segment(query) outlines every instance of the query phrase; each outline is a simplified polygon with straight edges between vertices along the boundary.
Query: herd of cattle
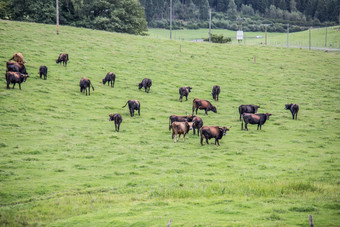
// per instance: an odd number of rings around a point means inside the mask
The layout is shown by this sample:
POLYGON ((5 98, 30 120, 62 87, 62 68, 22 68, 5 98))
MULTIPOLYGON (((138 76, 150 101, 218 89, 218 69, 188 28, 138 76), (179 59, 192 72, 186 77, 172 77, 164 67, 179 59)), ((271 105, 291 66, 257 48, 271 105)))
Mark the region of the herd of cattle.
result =
MULTIPOLYGON (((169 131, 172 130, 172 137, 175 143, 179 140, 180 136, 183 135, 183 141, 185 141, 185 135, 192 129, 195 136, 197 130, 198 137, 201 134, 200 142, 202 146, 204 138, 205 138, 207 144, 209 144, 208 140, 215 137, 215 144, 219 145, 219 140, 229 131, 231 127, 207 126, 203 126, 203 120, 197 114, 197 110, 204 110, 207 116, 209 110, 217 114, 217 108, 211 104, 208 100, 203 100, 195 98, 193 101, 192 114, 187 116, 171 115, 169 118, 169 131), (196 111, 196 116, 193 114, 196 111)), ((7 89, 9 89, 9 84, 13 83, 13 90, 16 83, 19 83, 19 89, 21 89, 21 83, 25 82, 29 76, 24 65, 25 63, 22 53, 16 53, 12 58, 7 61, 6 66, 7 70, 5 76, 7 83, 7 89)), ((261 107, 257 105, 241 105, 239 108, 240 121, 242 121, 241 128, 243 131, 243 123, 245 123, 245 130, 248 130, 247 124, 253 124, 257 125, 257 130, 262 127, 272 114, 268 113, 257 113, 257 109, 261 107)), ((138 115, 140 115, 140 102, 137 100, 129 100, 122 108, 128 105, 131 117, 134 117, 134 110, 138 111, 138 115)), ((87 89, 90 96, 90 88, 94 91, 94 87, 89 79, 82 77, 80 81, 80 92, 85 91, 87 96, 87 89)), ((121 115, 118 113, 109 115, 109 121, 114 121, 115 127, 115 131, 119 132, 120 126, 123 120, 121 115)), ((113 88, 114 86, 116 75, 110 71, 102 80, 103 85, 107 83, 113 88)), ((285 104, 285 109, 291 111, 292 117, 293 119, 297 119, 297 115, 300 107, 296 104, 285 104)), ((138 83, 138 89, 144 88, 146 93, 149 93, 152 83, 151 79, 144 78, 141 83, 138 83)), ((184 96, 188 101, 188 96, 191 91, 192 87, 183 87, 179 88, 180 99, 181 103, 184 96)), ((61 53, 55 63, 62 63, 66 67, 69 60, 68 54, 61 53)), ((216 102, 217 101, 220 93, 220 86, 217 85, 213 87, 211 95, 216 102)), ((47 78, 47 67, 42 65, 39 69, 40 79, 43 74, 45 81, 47 78)))

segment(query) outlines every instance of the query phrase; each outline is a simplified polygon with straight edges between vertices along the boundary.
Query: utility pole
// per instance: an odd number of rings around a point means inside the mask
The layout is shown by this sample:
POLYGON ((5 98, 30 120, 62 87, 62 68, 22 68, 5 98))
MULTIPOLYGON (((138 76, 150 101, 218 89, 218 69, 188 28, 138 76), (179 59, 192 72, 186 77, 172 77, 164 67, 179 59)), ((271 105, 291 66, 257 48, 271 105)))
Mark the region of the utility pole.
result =
POLYGON ((325 47, 327 50, 327 26, 326 28, 325 41, 325 47))
POLYGON ((56 23, 57 29, 56 34, 59 35, 59 5, 58 0, 56 0, 56 23))
POLYGON ((172 0, 170 0, 170 41, 172 38, 172 0))
POLYGON ((267 28, 268 24, 265 24, 265 45, 267 45, 267 28))
POLYGON ((309 50, 311 50, 311 28, 310 26, 309 33, 309 50))
POLYGON ((287 26, 287 49, 289 46, 289 23, 287 26))
POLYGON ((211 42, 211 9, 209 9, 209 42, 211 42))

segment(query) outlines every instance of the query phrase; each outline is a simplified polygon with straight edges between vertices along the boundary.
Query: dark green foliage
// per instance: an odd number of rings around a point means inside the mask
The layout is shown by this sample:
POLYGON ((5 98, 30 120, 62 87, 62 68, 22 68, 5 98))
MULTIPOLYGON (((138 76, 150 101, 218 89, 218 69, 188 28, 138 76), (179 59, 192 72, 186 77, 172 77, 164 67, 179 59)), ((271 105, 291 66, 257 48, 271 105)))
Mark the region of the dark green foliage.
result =
MULTIPOLYGON (((214 43, 226 43, 231 42, 231 38, 229 37, 224 37, 223 35, 213 34, 211 36, 211 41, 214 43)), ((207 39, 204 39, 204 41, 209 41, 209 38, 205 38, 207 39)))

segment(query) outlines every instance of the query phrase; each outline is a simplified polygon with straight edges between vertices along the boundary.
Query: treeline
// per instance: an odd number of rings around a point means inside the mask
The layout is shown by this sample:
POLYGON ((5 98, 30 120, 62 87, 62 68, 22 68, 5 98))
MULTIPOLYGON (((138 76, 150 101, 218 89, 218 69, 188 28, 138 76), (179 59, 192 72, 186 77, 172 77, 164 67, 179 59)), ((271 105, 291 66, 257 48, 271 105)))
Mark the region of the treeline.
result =
MULTIPOLYGON (((173 25, 175 29, 188 28, 196 29, 197 28, 208 28, 209 9, 212 9, 212 24, 213 28, 224 28, 234 30, 240 29, 241 22, 243 31, 260 31, 264 29, 263 24, 271 24, 272 26, 268 27, 269 31, 276 31, 280 32, 285 31, 287 24, 290 24, 290 31, 296 31, 303 30, 310 26, 325 26, 336 25, 339 19, 339 14, 340 0, 173 0, 173 25)), ((141 5, 145 8, 145 15, 149 27, 169 28, 169 14, 170 0, 140 0, 141 5)))
MULTIPOLYGON (((96 29, 134 34, 143 34, 147 29, 147 23, 145 17, 144 10, 141 6, 138 0, 59 0, 60 24, 96 29)), ((56 0, 0 0, 0 18, 4 19, 35 22, 51 24, 56 23, 56 0)))

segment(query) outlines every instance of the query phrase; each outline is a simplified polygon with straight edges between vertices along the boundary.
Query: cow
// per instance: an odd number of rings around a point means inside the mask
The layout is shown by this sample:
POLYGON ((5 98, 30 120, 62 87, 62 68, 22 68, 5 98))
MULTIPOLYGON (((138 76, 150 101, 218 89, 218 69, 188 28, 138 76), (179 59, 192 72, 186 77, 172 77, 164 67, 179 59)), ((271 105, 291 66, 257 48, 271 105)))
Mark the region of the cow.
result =
POLYGON ((24 64, 25 63, 24 58, 22 54, 23 53, 15 53, 12 58, 8 59, 10 60, 8 61, 13 60, 18 63, 24 64))
POLYGON ((47 67, 42 65, 43 66, 40 66, 38 75, 39 73, 40 75, 40 77, 41 79, 43 74, 44 76, 44 80, 48 79, 47 78, 47 69, 48 71, 47 67))
POLYGON ((5 76, 7 83, 7 89, 10 89, 9 86, 10 83, 13 83, 13 90, 16 83, 20 84, 19 85, 19 89, 21 90, 21 83, 27 81, 25 80, 29 77, 28 74, 23 74, 19 72, 15 72, 7 71, 5 75, 5 76))
POLYGON ((245 123, 245 130, 249 131, 248 130, 247 125, 248 123, 253 124, 257 124, 257 131, 260 127, 260 131, 261 129, 263 124, 265 124, 266 120, 269 120, 269 116, 273 115, 269 113, 254 114, 246 113, 243 114, 243 119, 241 127, 241 130, 243 130, 243 120, 245 123))
POLYGON ((121 108, 123 108, 128 104, 130 112, 130 116, 133 117, 134 115, 134 110, 137 110, 138 112, 139 117, 140 115, 140 102, 137 100, 128 100, 126 104, 121 108))
POLYGON ((116 114, 110 114, 109 117, 109 121, 114 121, 115 125, 115 131, 119 132, 121 121, 122 123, 122 116, 118 113, 116 114))
POLYGON ((169 132, 171 129, 171 124, 176 121, 177 122, 192 122, 194 116, 190 115, 184 116, 175 115, 171 115, 169 118, 169 132))
POLYGON ((193 101, 192 115, 194 114, 194 110, 196 109, 196 113, 197 115, 197 110, 199 109, 203 109, 205 110, 205 114, 208 115, 207 111, 211 111, 210 110, 214 112, 214 113, 218 113, 217 112, 216 106, 213 106, 210 102, 206 100, 202 100, 195 98, 193 101))
POLYGON ((217 101, 218 101, 218 97, 220 93, 220 86, 216 85, 215 85, 212 90, 212 93, 211 93, 214 100, 217 101))
POLYGON ((21 63, 9 61, 8 60, 6 64, 7 70, 7 71, 18 72, 22 73, 23 74, 28 74, 26 70, 25 65, 21 63))
POLYGON ((151 79, 145 78, 144 78, 141 83, 138 83, 138 87, 140 90, 143 86, 145 90, 145 92, 149 93, 150 89, 151 85, 152 87, 152 83, 151 79))
POLYGON ((220 145, 218 140, 222 139, 223 136, 226 135, 227 131, 229 131, 231 127, 227 127, 211 126, 204 126, 200 129, 201 133, 201 137, 200 142, 202 147, 203 145, 203 141, 204 137, 206 139, 206 143, 209 144, 208 140, 212 138, 215 138, 215 146, 217 142, 218 147, 220 145))
POLYGON ((90 80, 85 77, 82 77, 80 81, 80 91, 81 93, 84 89, 86 92, 86 97, 87 95, 87 89, 88 87, 89 97, 90 95, 90 90, 91 86, 94 92, 94 88, 90 80))
POLYGON ((64 53, 61 53, 56 61, 56 63, 57 63, 61 64, 59 63, 63 62, 63 66, 65 66, 66 68, 67 64, 67 63, 69 59, 68 54, 64 53))
POLYGON ((190 93, 192 88, 190 87, 181 87, 180 89, 179 87, 179 91, 180 97, 179 99, 182 103, 182 99, 184 95, 186 97, 186 101, 188 100, 187 97, 189 93, 190 93))
POLYGON ((108 72, 104 79, 102 79, 103 84, 105 85, 106 82, 108 82, 108 87, 110 84, 111 81, 111 87, 114 87, 115 79, 116 75, 114 73, 110 72, 108 72))
POLYGON ((174 139, 174 143, 176 143, 179 139, 181 134, 182 135, 183 133, 183 142, 185 142, 185 137, 187 133, 188 133, 191 128, 192 130, 192 122, 174 122, 171 124, 172 134, 172 138, 174 139), (178 139, 177 137, 178 134, 178 139))
POLYGON ((255 114, 260 106, 254 105, 240 105, 239 108, 240 120, 241 122, 241 117, 243 113, 251 113, 255 114))
POLYGON ((292 118, 297 120, 297 115, 299 110, 299 106, 300 105, 291 103, 289 104, 285 104, 285 109, 288 110, 289 108, 290 112, 291 110, 292 118), (295 115, 295 119, 294 117, 295 115))
POLYGON ((203 125, 203 121, 200 117, 196 116, 195 116, 192 121, 193 123, 193 127, 192 125, 193 129, 193 135, 195 135, 195 129, 197 129, 198 135, 198 137, 200 133, 200 129, 203 125))

